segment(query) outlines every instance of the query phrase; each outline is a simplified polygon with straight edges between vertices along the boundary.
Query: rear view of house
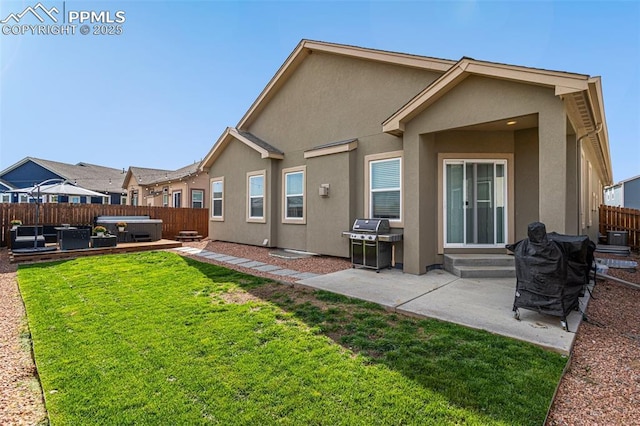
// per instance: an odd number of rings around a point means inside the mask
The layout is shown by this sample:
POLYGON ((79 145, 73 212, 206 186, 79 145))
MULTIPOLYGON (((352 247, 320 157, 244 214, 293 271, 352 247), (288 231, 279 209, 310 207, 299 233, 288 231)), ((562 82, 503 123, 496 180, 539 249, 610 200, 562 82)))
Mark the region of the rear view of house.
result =
POLYGON ((543 221, 549 231, 571 234, 586 234, 595 240, 597 232, 597 209, 604 185, 611 185, 612 173, 600 78, 584 75, 492 63, 466 58, 454 61, 334 44, 302 40, 237 125, 224 131, 200 166, 210 175, 210 238, 219 240, 302 250, 329 255, 349 257, 349 241, 341 236, 358 217, 388 218, 394 233, 403 233, 403 240, 395 245, 395 261, 406 273, 423 274, 430 265, 442 264, 445 253, 505 253, 505 245, 526 237, 528 223, 543 221))

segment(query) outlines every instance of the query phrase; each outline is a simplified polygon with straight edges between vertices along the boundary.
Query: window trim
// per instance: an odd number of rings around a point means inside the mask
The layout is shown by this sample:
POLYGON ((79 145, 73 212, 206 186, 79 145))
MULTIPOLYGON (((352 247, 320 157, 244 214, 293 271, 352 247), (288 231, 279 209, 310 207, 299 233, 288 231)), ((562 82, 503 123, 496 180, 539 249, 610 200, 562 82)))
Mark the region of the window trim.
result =
POLYGON ((204 208, 205 191, 202 189, 191 189, 191 208, 204 208), (194 194, 197 193, 201 194, 201 199, 197 201, 202 205, 199 207, 194 207, 194 194))
POLYGON ((283 169, 282 172, 282 223, 287 224, 295 224, 306 225, 307 210, 306 181, 306 166, 298 166, 283 169), (303 214, 301 218, 293 218, 287 217, 287 207, 286 180, 287 174, 293 174, 295 173, 302 173, 302 181, 303 191, 302 195, 303 199, 303 214))
POLYGON ((371 217, 371 163, 380 161, 398 159, 400 160, 400 219, 389 219, 390 228, 404 228, 404 159, 403 150, 389 152, 364 156, 365 165, 364 170, 365 177, 364 175, 364 213, 367 218, 371 217))
MULTIPOLYGON (((246 177, 246 222, 255 223, 266 223, 267 201, 267 185, 266 170, 258 170, 260 171, 247 172, 246 177), (263 189, 261 197, 263 201, 263 207, 262 216, 251 216, 251 200, 252 198, 250 190, 250 186, 251 178, 261 176, 263 180, 263 189)), ((260 198, 258 197, 252 197, 255 198, 260 198)))
POLYGON ((211 196, 210 213, 210 221, 224 221, 225 205, 225 200, 224 202, 225 194, 225 186, 224 177, 218 177, 210 179, 211 196), (216 199, 214 199, 214 195, 213 184, 219 182, 222 184, 222 195, 219 199, 221 201, 221 216, 214 216, 214 206, 213 204, 216 199))
POLYGON ((174 190, 171 195, 171 199, 172 207, 177 208, 182 208, 183 201, 182 198, 182 190, 174 190), (179 196, 180 199, 179 206, 176 206, 176 196, 179 196))

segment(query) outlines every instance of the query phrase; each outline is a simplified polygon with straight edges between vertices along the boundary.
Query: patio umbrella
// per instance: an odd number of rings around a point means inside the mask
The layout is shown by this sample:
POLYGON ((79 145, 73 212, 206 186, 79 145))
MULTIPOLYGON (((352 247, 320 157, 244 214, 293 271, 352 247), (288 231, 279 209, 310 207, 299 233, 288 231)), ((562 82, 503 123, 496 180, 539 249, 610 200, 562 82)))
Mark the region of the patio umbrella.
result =
POLYGON ((38 186, 38 185, 32 187, 15 189, 7 192, 20 193, 25 193, 33 195, 38 193, 41 195, 47 194, 48 195, 58 195, 81 196, 98 197, 107 198, 110 196, 77 186, 65 181, 65 182, 46 184, 38 186))
POLYGON ((37 243, 40 196, 44 194, 51 195, 84 196, 108 198, 108 196, 97 192, 80 187, 74 185, 65 180, 55 178, 46 180, 32 187, 12 190, 8 192, 21 193, 26 193, 35 198, 36 215, 35 218, 34 245, 33 251, 38 251, 37 243))

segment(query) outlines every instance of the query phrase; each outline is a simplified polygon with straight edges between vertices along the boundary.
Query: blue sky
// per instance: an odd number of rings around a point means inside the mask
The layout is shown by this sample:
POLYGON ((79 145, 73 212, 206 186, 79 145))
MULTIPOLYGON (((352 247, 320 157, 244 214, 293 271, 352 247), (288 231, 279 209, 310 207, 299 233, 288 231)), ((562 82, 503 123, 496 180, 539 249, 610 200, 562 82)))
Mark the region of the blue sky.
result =
MULTIPOLYGON (((0 171, 27 156, 71 163, 83 161, 118 168, 133 166, 176 169, 203 158, 226 127, 235 125, 302 38, 458 60, 462 55, 482 60, 601 76, 602 80, 615 181, 640 175, 640 1, 614 2, 487 2, 483 1, 397 2, 314 2, 112 1, 108 2, 40 0, 45 7, 72 10, 126 12, 122 35, 58 35, 0 35, 0 171)), ((0 19, 36 5, 38 1, 1 1, 0 19)))

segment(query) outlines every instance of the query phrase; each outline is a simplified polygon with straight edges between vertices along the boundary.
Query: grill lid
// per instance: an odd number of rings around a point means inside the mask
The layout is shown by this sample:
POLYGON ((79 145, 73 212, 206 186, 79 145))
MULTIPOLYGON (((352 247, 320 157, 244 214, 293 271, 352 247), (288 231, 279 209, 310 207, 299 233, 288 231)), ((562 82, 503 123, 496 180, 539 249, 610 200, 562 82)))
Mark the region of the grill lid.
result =
POLYGON ((390 229, 389 220, 387 219, 356 219, 353 225, 352 230, 356 232, 363 232, 381 234, 389 233, 390 229))

